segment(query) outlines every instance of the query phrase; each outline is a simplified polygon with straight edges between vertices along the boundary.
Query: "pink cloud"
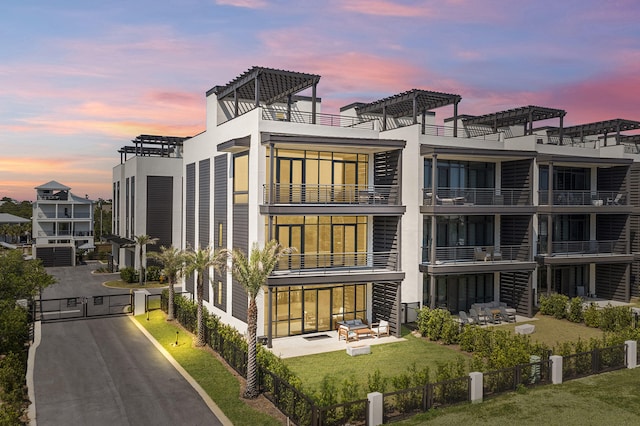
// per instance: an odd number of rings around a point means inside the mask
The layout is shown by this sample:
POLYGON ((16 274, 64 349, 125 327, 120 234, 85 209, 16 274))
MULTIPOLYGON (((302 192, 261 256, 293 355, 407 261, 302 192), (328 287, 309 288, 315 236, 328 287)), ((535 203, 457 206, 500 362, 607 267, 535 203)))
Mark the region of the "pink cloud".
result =
POLYGON ((239 7, 244 8, 257 9, 264 8, 268 6, 267 0, 215 0, 216 5, 239 7))
POLYGON ((435 13, 423 3, 415 5, 398 4, 387 0, 350 0, 348 1, 339 1, 338 3, 340 8, 346 11, 370 15, 382 16, 405 17, 431 17, 435 13))

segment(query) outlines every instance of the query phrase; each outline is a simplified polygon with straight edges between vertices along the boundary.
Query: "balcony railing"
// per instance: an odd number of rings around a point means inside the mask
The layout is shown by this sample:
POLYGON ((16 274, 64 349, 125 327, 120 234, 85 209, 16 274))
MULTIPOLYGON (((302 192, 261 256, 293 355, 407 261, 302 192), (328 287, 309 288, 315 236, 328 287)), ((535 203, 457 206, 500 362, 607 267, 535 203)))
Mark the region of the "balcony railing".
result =
POLYGON ((332 114, 316 113, 316 120, 313 124, 313 115, 311 112, 292 110, 289 118, 287 118, 287 111, 278 109, 262 108, 262 119, 272 121, 281 121, 306 124, 312 124, 340 127, 350 127, 354 128, 375 130, 380 128, 379 121, 374 119, 359 117, 352 117, 332 114))
MULTIPOLYGON (((598 206, 606 206, 627 205, 627 198, 626 193, 614 191, 577 191, 553 190, 553 205, 566 206, 585 206, 589 205, 598 206)), ((549 190, 539 191, 539 205, 549 205, 549 190)))
MULTIPOLYGON (((485 205, 489 206, 493 205, 510 206, 525 206, 532 205, 532 201, 530 191, 519 189, 472 188, 438 188, 436 194, 436 205, 485 205)), ((432 205, 433 199, 430 187, 423 190, 423 203, 425 206, 432 205)))
POLYGON ((263 185, 263 200, 264 204, 353 204, 376 205, 398 205, 398 185, 376 185, 372 186, 362 185, 331 185, 309 184, 273 184, 274 190, 273 199, 271 199, 269 192, 269 185, 263 185))
MULTIPOLYGON (((474 262, 524 261, 531 260, 531 251, 528 245, 525 244, 521 245, 482 246, 466 246, 436 247, 436 262, 447 263, 474 262)), ((423 263, 430 263, 430 247, 423 247, 423 254, 422 259, 423 263)))
POLYGON ((79 237, 89 236, 93 236, 93 231, 75 231, 64 230, 56 232, 50 231, 38 231, 37 236, 40 237, 51 237, 62 236, 66 237, 70 236, 79 237))
MULTIPOLYGON (((553 241, 552 246, 552 254, 555 256, 567 256, 579 254, 626 254, 626 242, 623 240, 589 240, 585 241, 553 241)), ((538 245, 538 252, 541 254, 548 254, 546 241, 541 241, 538 245)))
POLYGON ((284 256, 277 265, 275 269, 276 273, 285 271, 290 272, 307 273, 312 272, 324 274, 337 272, 344 273, 363 272, 386 271, 397 271, 399 266, 398 261, 398 254, 395 250, 388 252, 361 252, 339 253, 295 253, 284 256))

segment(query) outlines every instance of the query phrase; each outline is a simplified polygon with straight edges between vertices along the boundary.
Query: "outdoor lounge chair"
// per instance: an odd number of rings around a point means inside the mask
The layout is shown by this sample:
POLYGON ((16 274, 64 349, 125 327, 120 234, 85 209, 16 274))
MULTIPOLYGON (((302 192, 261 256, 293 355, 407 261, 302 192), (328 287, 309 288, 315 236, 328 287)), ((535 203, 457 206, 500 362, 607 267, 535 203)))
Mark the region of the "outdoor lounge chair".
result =
POLYGON ((479 261, 485 261, 490 260, 490 254, 482 249, 481 247, 474 247, 474 260, 479 261))
POLYGON ((460 323, 463 325, 471 324, 475 322, 473 319, 468 317, 465 311, 459 311, 459 313, 460 323))
POLYGON ((515 314, 507 312, 506 308, 504 306, 500 306, 499 308, 501 317, 507 322, 516 322, 516 318, 515 314))
POLYGON ((479 325, 484 324, 486 324, 486 322, 483 317, 482 319, 481 317, 476 309, 472 308, 471 308, 469 312, 469 315, 474 322, 474 323, 479 325))
POLYGON ((370 329, 371 329, 372 334, 377 337, 386 336, 390 336, 389 324, 387 320, 382 320, 378 323, 373 323, 370 329))
POLYGON ((622 193, 618 193, 615 198, 608 198, 607 200, 607 204, 612 205, 619 205, 623 195, 622 193))

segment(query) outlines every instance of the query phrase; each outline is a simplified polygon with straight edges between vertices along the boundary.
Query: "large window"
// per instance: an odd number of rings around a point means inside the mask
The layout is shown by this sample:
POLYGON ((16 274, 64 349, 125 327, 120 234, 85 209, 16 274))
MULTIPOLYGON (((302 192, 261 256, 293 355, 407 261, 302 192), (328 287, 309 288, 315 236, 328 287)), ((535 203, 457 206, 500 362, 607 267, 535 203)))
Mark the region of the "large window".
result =
MULTIPOLYGON (((494 300, 494 296, 493 273, 488 274, 440 276, 436 278, 436 286, 435 303, 436 307, 440 307, 456 313, 462 310, 468 311, 472 304, 490 302, 494 300)), ((423 285, 423 305, 430 306, 431 295, 429 294, 430 282, 429 276, 425 273, 423 285)))
MULTIPOLYGON (((590 180, 590 169, 555 166, 553 169, 553 189, 563 191, 584 191, 589 190, 591 185, 590 180)), ((539 173, 539 190, 549 190, 549 166, 540 166, 539 173)))
MULTIPOLYGON (((437 216, 436 231, 437 235, 436 242, 436 247, 472 246, 493 245, 494 241, 494 216, 437 216)), ((431 217, 425 217, 423 229, 424 235, 424 246, 426 247, 431 240, 431 217)))
POLYGON ((343 265, 350 266, 366 264, 368 222, 366 216, 275 216, 273 220, 272 236, 286 247, 296 247, 296 254, 282 259, 280 268, 285 269, 311 268, 343 265))
POLYGON ((249 180, 249 158, 247 153, 238 155, 233 158, 233 200, 234 204, 248 204, 249 180))
MULTIPOLYGON (((337 321, 359 318, 366 319, 366 284, 357 284, 353 285, 311 286, 280 287, 272 289, 272 337, 280 337, 308 333, 335 330, 337 321)), ((265 300, 265 312, 268 312, 268 300, 265 300)), ((268 330, 268 323, 265 323, 265 335, 268 330)))
MULTIPOLYGON (((495 163, 460 161, 439 160, 437 162, 438 169, 437 172, 437 180, 438 188, 495 188, 495 163)), ((424 164, 424 188, 430 188, 432 184, 432 159, 425 159, 424 164)))

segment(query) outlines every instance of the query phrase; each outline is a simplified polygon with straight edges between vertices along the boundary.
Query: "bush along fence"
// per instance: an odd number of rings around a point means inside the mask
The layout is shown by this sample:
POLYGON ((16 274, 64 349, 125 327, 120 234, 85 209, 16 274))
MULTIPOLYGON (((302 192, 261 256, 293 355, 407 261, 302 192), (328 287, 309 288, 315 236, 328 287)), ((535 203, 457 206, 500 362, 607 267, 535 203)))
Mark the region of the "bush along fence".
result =
MULTIPOLYGON (((400 420, 428 410, 468 402, 476 403, 501 394, 539 385, 554 384, 588 375, 625 368, 634 368, 640 364, 640 355, 637 350, 637 339, 611 344, 632 333, 621 333, 610 339, 564 345, 556 356, 549 348, 530 344, 529 336, 511 335, 507 332, 465 325, 462 330, 450 326, 446 314, 438 313, 431 317, 427 311, 419 315, 419 327, 431 318, 440 318, 431 321, 430 332, 442 335, 443 328, 447 340, 460 343, 462 349, 475 354, 469 369, 462 358, 454 363, 439 365, 433 383, 428 368, 419 371, 413 364, 406 373, 390 379, 395 390, 386 392, 388 379, 381 378, 377 370, 369 376, 368 394, 362 399, 358 386, 345 379, 340 390, 330 378, 324 378, 319 393, 307 394, 299 378, 277 357, 260 345, 258 347, 259 387, 264 396, 294 423, 301 426, 374 425, 400 420), (507 359, 521 360, 526 357, 526 361, 498 368, 507 359), (341 403, 336 399, 340 393, 343 398, 341 403)), ((222 323, 216 315, 205 313, 205 338, 208 345, 222 356, 239 375, 246 378, 247 344, 243 336, 234 328, 222 323)), ((175 295, 175 319, 190 333, 196 333, 196 303, 182 296, 175 295)), ((168 293, 165 289, 161 297, 161 310, 167 311, 168 293)))

